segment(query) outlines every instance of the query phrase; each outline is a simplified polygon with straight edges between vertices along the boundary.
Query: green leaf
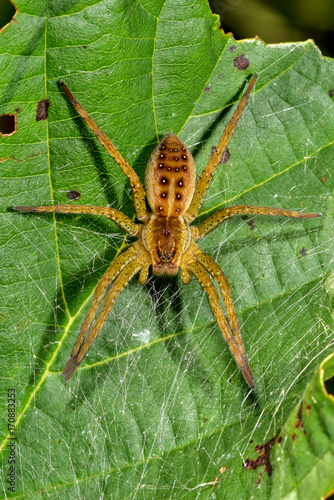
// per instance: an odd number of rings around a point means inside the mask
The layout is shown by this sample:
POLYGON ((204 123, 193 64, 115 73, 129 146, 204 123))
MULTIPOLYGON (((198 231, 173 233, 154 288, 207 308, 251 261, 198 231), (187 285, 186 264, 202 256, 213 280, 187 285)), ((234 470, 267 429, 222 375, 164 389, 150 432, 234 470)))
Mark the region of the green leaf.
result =
POLYGON ((294 409, 282 429, 272 452, 276 465, 273 480, 271 499, 285 498, 297 498, 312 499, 322 497, 332 489, 333 485, 334 453, 334 397, 327 393, 324 382, 334 375, 334 356, 332 355, 324 360, 305 391, 301 401, 294 409))
MULTIPOLYGON (((276 461, 272 477, 265 472, 257 485, 259 471, 250 471, 241 465, 247 458, 256 458, 253 447, 277 436, 326 353, 333 352, 333 178, 334 104, 328 92, 334 88, 334 66, 331 60, 322 56, 312 42, 267 46, 258 39, 237 42, 219 29, 219 19, 212 15, 205 0, 129 0, 33 2, 19 0, 16 20, 0 33, 0 113, 17 114, 17 130, 12 136, 0 138, 1 178, 1 406, 1 440, 3 476, 2 497, 11 496, 6 481, 8 462, 7 390, 16 389, 16 497, 81 498, 270 498, 275 487, 276 461), (200 286, 194 280, 186 287, 180 280, 163 281, 151 277, 143 288, 135 279, 117 299, 112 313, 77 374, 65 386, 61 376, 97 284, 112 259, 130 243, 114 224, 99 217, 10 213, 12 205, 42 205, 68 202, 67 193, 72 189, 82 194, 76 204, 111 205, 134 217, 129 182, 68 103, 57 82, 63 81, 143 179, 146 162, 157 141, 167 132, 176 132, 192 151, 200 174, 254 71, 260 75, 229 146, 230 161, 217 170, 199 220, 226 205, 243 204, 275 206, 324 214, 323 218, 303 221, 259 216, 246 220, 236 217, 206 237, 199 245, 216 259, 228 279, 257 388, 254 394, 248 389, 224 341, 200 286), (37 104, 47 98, 49 119, 36 121, 37 104), (242 54, 250 61, 246 70, 237 69, 235 61, 242 54)), ((327 476, 317 491, 327 491, 330 481, 327 476)), ((285 486, 296 479, 290 471, 285 486)))

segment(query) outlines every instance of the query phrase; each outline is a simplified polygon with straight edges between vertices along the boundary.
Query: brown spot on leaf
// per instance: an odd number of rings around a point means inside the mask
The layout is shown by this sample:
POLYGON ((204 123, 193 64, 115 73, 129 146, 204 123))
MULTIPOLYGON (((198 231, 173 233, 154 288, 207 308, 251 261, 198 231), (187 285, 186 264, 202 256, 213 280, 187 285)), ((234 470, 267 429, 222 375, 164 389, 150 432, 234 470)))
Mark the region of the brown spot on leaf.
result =
POLYGON ((250 230, 254 230, 255 228, 255 223, 253 219, 252 219, 247 222, 248 226, 249 224, 250 230))
POLYGON ((235 68, 239 70, 243 70, 247 69, 250 63, 246 56, 243 54, 234 59, 234 64, 235 68))
POLYGON ((214 481, 213 484, 213 488, 212 488, 214 491, 216 484, 217 484, 219 480, 219 476, 217 476, 214 481))
POLYGON ((263 476, 263 472, 262 471, 259 475, 259 476, 256 481, 256 483, 258 486, 261 482, 262 476, 263 476))
POLYGON ((306 413, 308 417, 309 414, 311 409, 311 405, 307 405, 306 408, 306 413))
POLYGON ((301 256, 305 256, 307 252, 306 251, 305 247, 302 247, 302 248, 299 253, 300 253, 301 256))
POLYGON ((44 120, 48 118, 48 108, 50 105, 49 101, 45 99, 38 102, 38 103, 36 115, 36 121, 39 121, 44 120))
MULTIPOLYGON (((275 437, 263 445, 256 445, 255 450, 259 455, 255 460, 251 459, 248 459, 241 465, 248 470, 255 470, 260 466, 264 466, 264 472, 267 472, 270 477, 272 474, 273 468, 270 462, 270 453, 273 445, 275 441, 276 437, 275 437)), ((264 473, 261 473, 257 481, 261 482, 262 474, 264 473)))
POLYGON ((80 192, 74 190, 70 190, 69 192, 68 190, 67 197, 71 200, 76 200, 80 198, 81 194, 80 192))
POLYGON ((85 49, 87 48, 87 45, 83 45, 82 48, 85 49))
MULTIPOLYGON (((219 473, 222 474, 227 470, 227 466, 223 466, 219 469, 219 473)), ((219 476, 217 476, 214 481, 213 484, 213 488, 212 488, 214 491, 216 484, 217 484, 219 480, 219 476)))
POLYGON ((297 416, 297 420, 294 426, 296 430, 300 428, 304 433, 305 435, 305 430, 303 426, 302 413, 303 406, 303 402, 301 402, 301 403, 298 410, 297 416))
POLYGON ((328 95, 331 99, 334 95, 334 87, 332 90, 331 88, 328 92, 328 95))
POLYGON ((0 116, 0 133, 3 137, 7 137, 15 133, 17 124, 17 119, 16 115, 12 114, 4 114, 0 116))
POLYGON ((277 440, 277 442, 279 445, 282 441, 282 436, 279 436, 277 440))
MULTIPOLYGON (((224 164, 228 162, 230 158, 230 154, 228 148, 225 148, 224 152, 223 153, 219 162, 219 164, 224 164)), ((211 156, 213 155, 217 148, 214 145, 211 149, 211 156)))
POLYGON ((234 46, 233 44, 229 49, 229 51, 233 53, 234 51, 235 53, 236 48, 235 44, 234 46))
POLYGON ((291 437, 294 442, 297 438, 297 436, 294 432, 291 437))
POLYGON ((228 162, 230 158, 230 154, 228 148, 226 147, 222 155, 222 157, 220 161, 221 164, 227 163, 228 162))

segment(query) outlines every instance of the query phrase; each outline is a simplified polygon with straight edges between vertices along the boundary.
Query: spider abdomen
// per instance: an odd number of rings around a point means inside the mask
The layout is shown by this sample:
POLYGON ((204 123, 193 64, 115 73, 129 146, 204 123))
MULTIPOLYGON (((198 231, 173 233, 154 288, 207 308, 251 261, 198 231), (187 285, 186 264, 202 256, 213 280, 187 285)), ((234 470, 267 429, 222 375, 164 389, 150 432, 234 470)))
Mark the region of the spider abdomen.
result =
POLYGON ((165 217, 178 217, 186 212, 190 204, 194 193, 196 180, 196 172, 194 160, 190 152, 182 141, 174 134, 168 134, 162 140, 155 149, 152 154, 147 165, 145 175, 146 191, 149 204, 153 212, 158 215, 165 217))

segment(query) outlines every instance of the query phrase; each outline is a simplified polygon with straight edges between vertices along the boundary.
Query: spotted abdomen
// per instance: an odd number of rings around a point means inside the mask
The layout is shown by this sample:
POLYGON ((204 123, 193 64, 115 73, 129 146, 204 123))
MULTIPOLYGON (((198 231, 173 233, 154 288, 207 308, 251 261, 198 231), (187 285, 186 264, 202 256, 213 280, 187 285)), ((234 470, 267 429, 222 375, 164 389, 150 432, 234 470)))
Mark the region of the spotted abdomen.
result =
POLYGON ((196 172, 194 160, 190 152, 182 141, 175 134, 168 134, 162 140, 152 153, 146 168, 145 178, 147 195, 149 204, 153 212, 159 215, 167 217, 177 217, 185 213, 190 204, 194 193, 196 180, 196 172))

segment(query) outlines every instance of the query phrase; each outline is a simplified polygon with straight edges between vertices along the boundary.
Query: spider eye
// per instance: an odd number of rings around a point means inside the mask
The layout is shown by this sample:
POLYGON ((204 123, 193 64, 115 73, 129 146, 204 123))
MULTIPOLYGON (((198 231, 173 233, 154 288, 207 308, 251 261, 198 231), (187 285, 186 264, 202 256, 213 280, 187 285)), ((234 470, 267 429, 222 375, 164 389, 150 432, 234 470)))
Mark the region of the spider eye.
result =
POLYGON ((161 257, 162 256, 162 252, 160 251, 156 252, 158 253, 158 257, 161 257))
POLYGON ((170 254, 171 256, 172 259, 175 255, 175 252, 173 252, 170 254))

